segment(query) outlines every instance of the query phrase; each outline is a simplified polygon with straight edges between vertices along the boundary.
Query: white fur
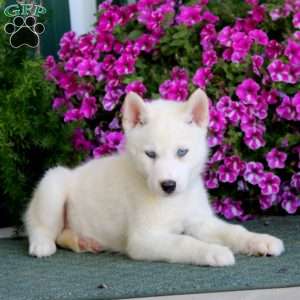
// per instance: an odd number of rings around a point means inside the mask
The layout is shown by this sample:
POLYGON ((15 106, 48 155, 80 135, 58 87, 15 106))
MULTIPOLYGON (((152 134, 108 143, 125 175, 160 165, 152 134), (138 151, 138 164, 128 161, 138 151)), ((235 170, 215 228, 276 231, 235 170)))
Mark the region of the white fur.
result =
POLYGON ((232 265, 235 261, 233 251, 253 255, 280 255, 284 249, 282 241, 272 236, 250 232, 238 225, 231 225, 217 218, 213 213, 200 174, 204 168, 208 152, 206 138, 208 119, 208 101, 205 93, 198 89, 185 104, 159 100, 145 104, 135 93, 130 93, 125 100, 123 124, 126 133, 127 145, 124 153, 90 161, 72 170, 61 167, 54 168, 47 172, 37 188, 25 216, 25 221, 30 243, 29 254, 39 257, 51 255, 56 251, 55 239, 63 229, 63 207, 67 202, 69 227, 78 235, 90 237, 99 242, 104 249, 118 251, 134 259, 216 266, 232 265), (171 180, 176 181, 176 191, 168 196, 160 187, 160 181, 171 180), (187 155, 181 158, 176 157, 177 148, 189 149, 187 155), (145 151, 156 151, 157 159, 152 159, 145 155, 145 151))

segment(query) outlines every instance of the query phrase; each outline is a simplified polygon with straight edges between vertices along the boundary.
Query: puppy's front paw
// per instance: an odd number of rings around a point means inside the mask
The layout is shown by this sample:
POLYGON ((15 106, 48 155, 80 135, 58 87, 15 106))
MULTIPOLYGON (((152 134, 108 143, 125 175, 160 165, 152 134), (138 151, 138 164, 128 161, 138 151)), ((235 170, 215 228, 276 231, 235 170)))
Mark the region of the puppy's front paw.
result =
POLYGON ((29 249, 29 254, 33 256, 40 257, 38 258, 50 256, 56 252, 56 247, 55 243, 51 240, 46 238, 41 238, 31 241, 29 249))
POLYGON ((231 250, 229 248, 222 246, 216 245, 212 245, 209 249, 205 257, 205 264, 211 266, 217 267, 233 265, 235 263, 235 259, 233 254, 231 250))
POLYGON ((266 234, 258 234, 254 233, 247 239, 246 244, 245 253, 251 255, 261 255, 265 256, 269 255, 274 256, 278 256, 283 253, 284 249, 284 245, 282 241, 279 239, 270 235, 266 234))

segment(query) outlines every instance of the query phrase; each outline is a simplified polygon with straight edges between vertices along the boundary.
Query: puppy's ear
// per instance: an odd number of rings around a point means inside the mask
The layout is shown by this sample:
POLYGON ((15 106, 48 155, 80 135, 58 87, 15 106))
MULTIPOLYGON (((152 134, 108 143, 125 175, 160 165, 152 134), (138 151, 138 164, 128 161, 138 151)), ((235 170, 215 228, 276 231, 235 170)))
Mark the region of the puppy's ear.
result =
POLYGON ((144 122, 145 114, 146 109, 145 104, 142 98, 137 94, 133 92, 130 92, 126 95, 122 109, 123 119, 122 118, 123 127, 126 131, 131 129, 135 127, 140 124, 141 126, 144 122))
POLYGON ((209 118, 209 102, 208 98, 206 94, 203 90, 199 89, 197 89, 190 97, 187 102, 188 122, 192 122, 201 127, 207 128, 206 127, 208 126, 209 118))

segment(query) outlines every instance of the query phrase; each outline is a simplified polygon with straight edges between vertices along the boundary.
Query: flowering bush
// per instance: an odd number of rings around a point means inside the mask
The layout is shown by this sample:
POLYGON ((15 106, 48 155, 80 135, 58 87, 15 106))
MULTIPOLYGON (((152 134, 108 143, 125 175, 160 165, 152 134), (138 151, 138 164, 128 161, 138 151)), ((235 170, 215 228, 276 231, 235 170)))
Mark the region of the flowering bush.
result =
POLYGON ((99 18, 94 30, 84 36, 77 36, 72 32, 68 32, 61 38, 58 64, 49 56, 45 63, 48 78, 57 84, 57 96, 53 101, 53 108, 63 114, 64 122, 76 122, 77 126, 73 140, 75 149, 97 157, 119 150, 123 143, 123 135, 120 126, 120 108, 126 92, 133 91, 146 98, 161 98, 174 101, 185 101, 190 93, 198 87, 205 89, 210 99, 210 126, 209 144, 211 151, 208 170, 204 176, 206 186, 210 191, 216 212, 227 218, 247 219, 254 213, 262 211, 295 213, 300 205, 300 161, 300 136, 299 132, 300 110, 300 0, 288 0, 279 5, 277 1, 260 4, 258 0, 247 0, 236 5, 230 1, 209 1, 141 0, 136 3, 120 7, 106 1, 99 6, 99 18))

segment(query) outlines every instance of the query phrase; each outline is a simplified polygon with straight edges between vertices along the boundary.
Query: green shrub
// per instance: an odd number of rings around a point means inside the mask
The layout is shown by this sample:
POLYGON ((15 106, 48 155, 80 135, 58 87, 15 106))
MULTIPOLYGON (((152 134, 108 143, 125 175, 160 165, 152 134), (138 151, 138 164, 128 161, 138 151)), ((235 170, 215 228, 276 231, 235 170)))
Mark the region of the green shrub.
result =
MULTIPOLYGON (((26 48, 14 49, 10 47, 7 35, 0 29, 0 155, 0 207, 3 215, 4 207, 8 208, 10 215, 10 224, 20 225, 23 210, 38 180, 46 169, 57 164, 71 165, 78 162, 79 155, 74 153, 70 144, 72 125, 66 126, 60 122, 57 114, 52 111, 51 100, 54 95, 54 86, 45 80, 42 65, 42 59, 33 58, 26 48)), ((0 28, 8 20, 0 16, 0 28)))

